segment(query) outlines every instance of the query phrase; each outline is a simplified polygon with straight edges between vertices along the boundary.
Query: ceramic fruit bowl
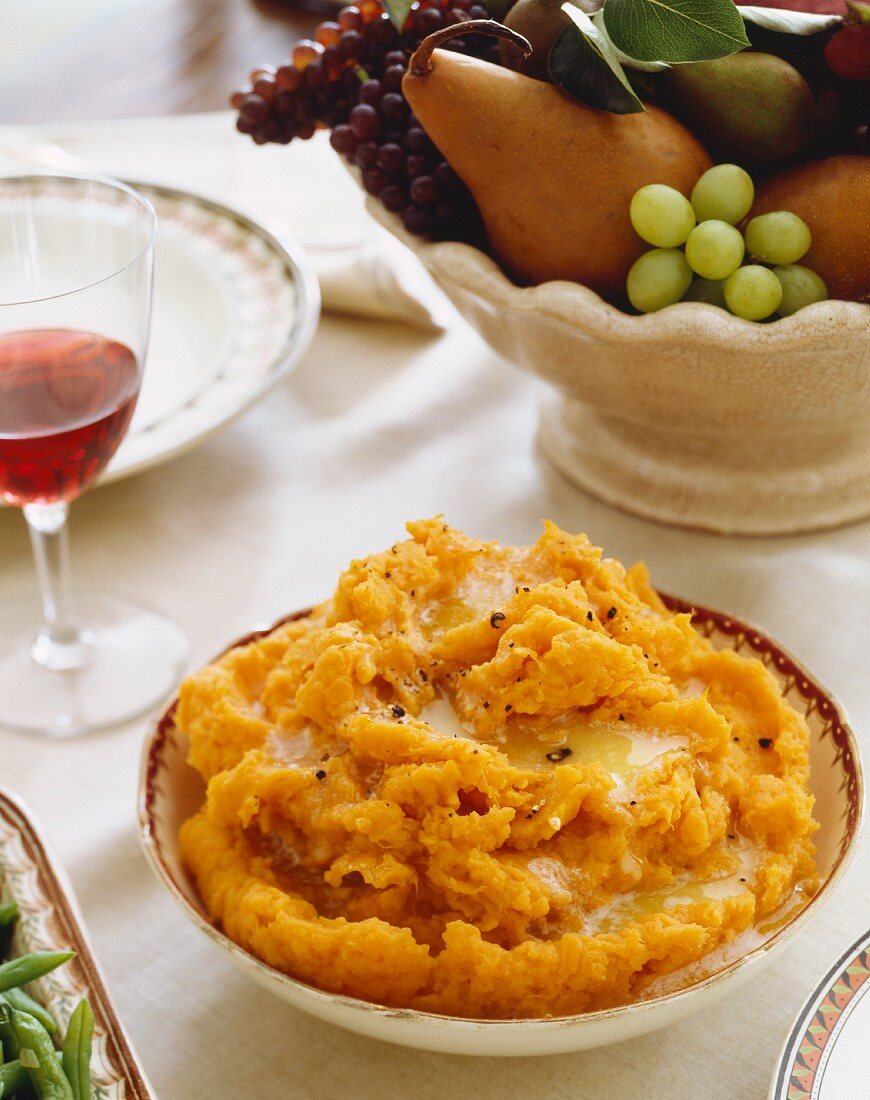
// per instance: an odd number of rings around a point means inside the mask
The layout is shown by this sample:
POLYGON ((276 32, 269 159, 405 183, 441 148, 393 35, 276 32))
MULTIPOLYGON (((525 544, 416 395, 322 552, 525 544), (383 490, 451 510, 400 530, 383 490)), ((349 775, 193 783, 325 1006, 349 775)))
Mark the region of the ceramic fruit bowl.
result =
POLYGON ((808 307, 788 318, 764 325, 742 320, 704 303, 682 303, 653 314, 630 317, 582 285, 559 281, 518 288, 483 251, 457 242, 431 243, 410 235, 377 200, 367 199, 371 214, 414 251, 466 320, 507 360, 540 376, 555 387, 543 404, 539 439, 544 453, 572 481, 603 500, 653 520, 728 534, 783 534, 838 526, 870 515, 870 306, 833 300, 808 307))
MULTIPOLYGON (((712 610, 695 608, 676 598, 664 597, 670 609, 693 612, 694 625, 717 647, 760 658, 776 678, 790 704, 806 716, 811 733, 811 787, 820 828, 816 836, 821 888, 805 907, 748 940, 740 938, 713 965, 713 973, 673 991, 660 991, 637 1003, 604 1011, 547 1019, 475 1020, 386 1007, 353 998, 324 992, 273 969, 233 943, 210 922, 181 861, 178 834, 181 824, 201 806, 205 794, 202 779, 187 763, 188 740, 174 725, 174 702, 154 727, 144 747, 139 794, 140 839, 152 870, 192 922, 247 975, 280 998, 318 1018, 359 1033, 406 1046, 442 1052, 498 1056, 540 1055, 586 1049, 635 1037, 686 1017, 749 979, 782 951, 792 936, 819 912, 847 867, 857 843, 862 814, 863 788, 857 745, 842 707, 792 658, 775 643, 747 624, 712 610)), ((243 645, 266 632, 261 631, 234 644, 243 645)))

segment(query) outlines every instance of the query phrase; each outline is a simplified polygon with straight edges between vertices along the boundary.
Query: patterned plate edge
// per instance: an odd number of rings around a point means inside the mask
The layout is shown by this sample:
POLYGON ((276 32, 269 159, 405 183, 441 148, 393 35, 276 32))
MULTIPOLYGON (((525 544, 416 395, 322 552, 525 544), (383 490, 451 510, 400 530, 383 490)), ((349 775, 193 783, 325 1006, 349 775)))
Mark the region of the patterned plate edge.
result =
POLYGON ((96 1030, 104 1033, 113 1069, 127 1087, 126 1095, 131 1100, 155 1100, 155 1095, 148 1084, 111 1000, 105 982, 75 908, 54 864, 54 860, 23 802, 9 791, 0 787, 0 814, 17 832, 38 876, 40 886, 49 900, 66 939, 78 955, 69 965, 81 970, 95 1016, 96 1030))
POLYGON ((824 976, 807 999, 786 1040, 775 1074, 770 1096, 771 1100, 810 1100, 828 1043, 852 1001, 870 977, 870 933, 865 933, 848 948, 824 976))

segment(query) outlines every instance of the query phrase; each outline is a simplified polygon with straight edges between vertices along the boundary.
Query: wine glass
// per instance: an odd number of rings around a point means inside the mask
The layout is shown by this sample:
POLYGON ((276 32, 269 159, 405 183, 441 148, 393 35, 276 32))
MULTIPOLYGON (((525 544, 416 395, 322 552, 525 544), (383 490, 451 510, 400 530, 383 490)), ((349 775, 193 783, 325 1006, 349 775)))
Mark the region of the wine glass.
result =
POLYGON ((143 605, 99 590, 70 590, 66 523, 69 505, 105 468, 129 426, 138 397, 150 326, 156 215, 149 201, 121 182, 80 175, 44 174, 0 178, 0 498, 22 509, 29 528, 42 602, 42 625, 38 627, 35 602, 18 597, 0 602, 0 726, 57 738, 127 722, 157 704, 176 684, 187 657, 187 641, 178 626, 143 605))

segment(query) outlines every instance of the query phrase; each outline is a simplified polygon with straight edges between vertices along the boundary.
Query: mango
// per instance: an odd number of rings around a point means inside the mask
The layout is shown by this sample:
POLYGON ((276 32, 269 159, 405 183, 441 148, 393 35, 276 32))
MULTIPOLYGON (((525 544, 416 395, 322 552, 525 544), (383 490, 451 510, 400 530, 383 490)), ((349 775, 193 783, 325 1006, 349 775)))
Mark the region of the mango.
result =
POLYGON ((858 155, 841 155, 804 163, 768 179, 758 189, 751 216, 776 210, 788 210, 800 216, 809 226, 812 236, 811 248, 799 262, 815 271, 826 283, 830 297, 870 303, 870 158, 858 155))
POLYGON ((402 83, 405 97, 424 129, 468 187, 478 204, 493 252, 511 276, 525 284, 561 279, 583 283, 604 296, 622 298, 628 269, 647 247, 634 232, 629 219, 630 200, 639 187, 651 183, 669 184, 687 195, 711 162, 700 142, 669 114, 653 106, 638 114, 618 115, 580 105, 556 86, 465 55, 434 49, 429 69, 411 63, 402 83))
POLYGON ((718 161, 734 162, 748 169, 767 169, 782 166, 807 149, 815 134, 815 104, 810 88, 798 70, 778 56, 757 52, 741 52, 716 60, 672 67, 662 78, 668 107, 697 134, 718 161))

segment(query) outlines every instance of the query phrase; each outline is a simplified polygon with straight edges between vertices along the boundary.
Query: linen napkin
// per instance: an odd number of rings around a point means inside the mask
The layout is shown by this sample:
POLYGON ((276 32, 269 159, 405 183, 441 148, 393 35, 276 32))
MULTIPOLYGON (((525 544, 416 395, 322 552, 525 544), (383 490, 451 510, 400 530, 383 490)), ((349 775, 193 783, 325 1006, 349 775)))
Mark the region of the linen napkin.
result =
POLYGON ((0 127, 0 173, 32 168, 103 173, 134 181, 161 183, 198 193, 248 214, 263 223, 279 238, 290 233, 308 252, 319 278, 324 311, 407 323, 423 329, 440 332, 449 318, 452 308, 412 253, 372 220, 365 210, 364 195, 330 147, 325 132, 285 147, 258 147, 235 132, 230 111, 152 119, 116 120, 30 128, 0 127))

